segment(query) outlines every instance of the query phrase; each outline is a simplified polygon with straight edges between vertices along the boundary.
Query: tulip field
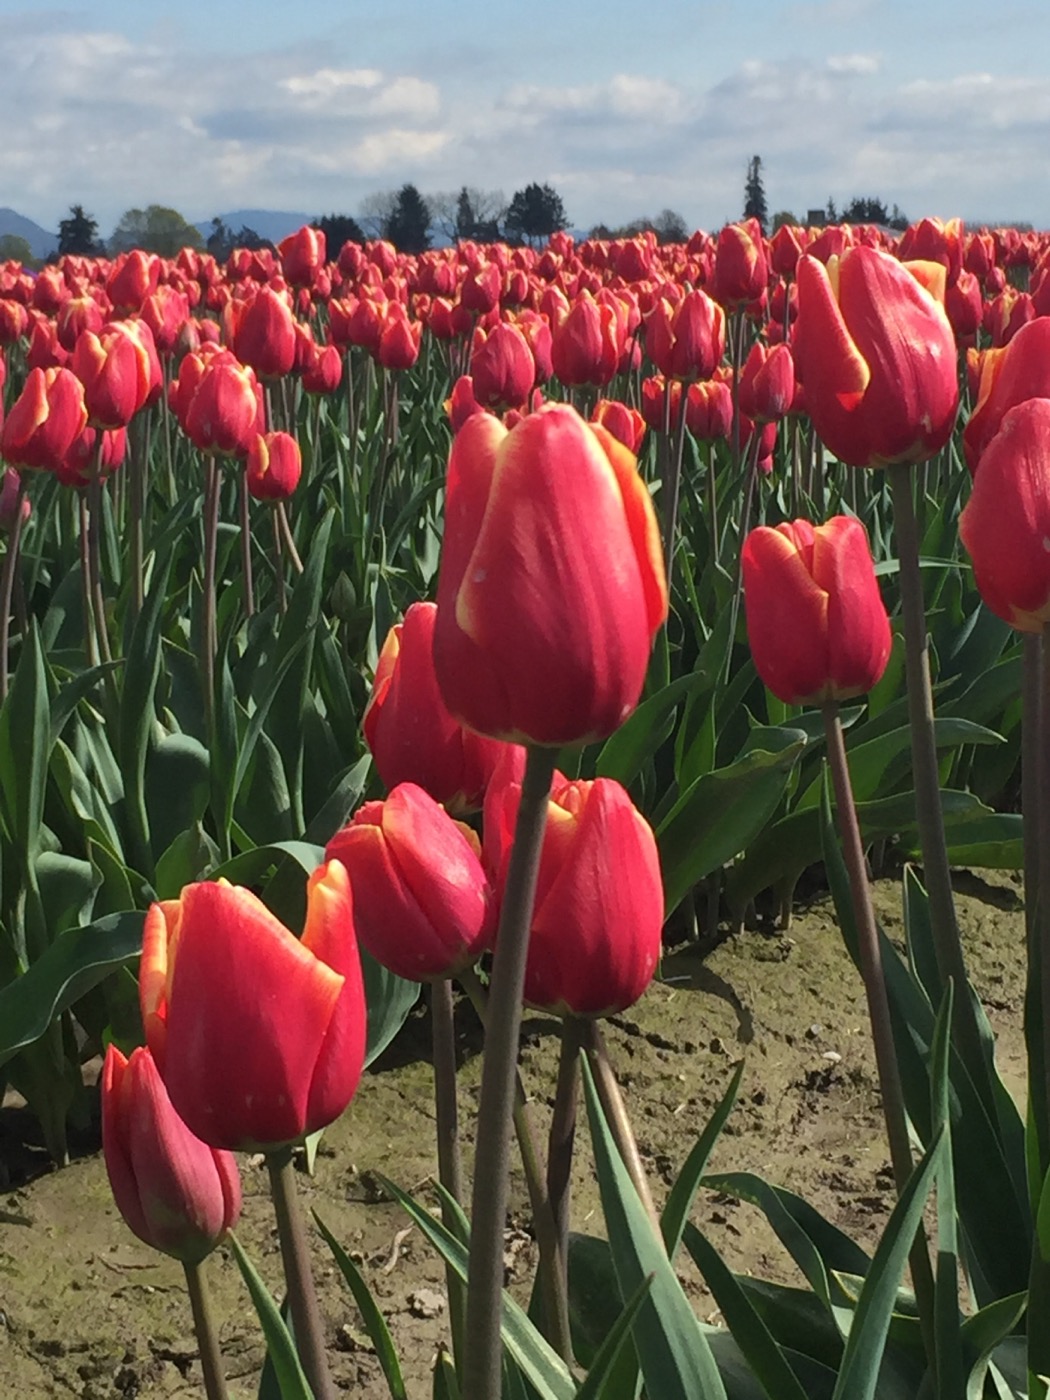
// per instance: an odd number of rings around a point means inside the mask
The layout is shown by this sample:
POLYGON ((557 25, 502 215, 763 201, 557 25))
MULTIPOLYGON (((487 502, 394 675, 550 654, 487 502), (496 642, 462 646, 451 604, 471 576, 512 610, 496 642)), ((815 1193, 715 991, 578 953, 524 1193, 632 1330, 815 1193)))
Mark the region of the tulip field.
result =
POLYGON ((924 219, 898 236, 868 225, 762 231, 753 219, 679 244, 554 236, 544 249, 470 243, 408 256, 384 241, 329 249, 315 228, 220 263, 199 252, 0 265, 0 1056, 6 1093, 3 1333, 21 1394, 496 1400, 994 1400, 1050 1396, 1050 619, 1050 245, 1045 236, 924 219), (39 1299, 83 1249, 83 1313, 47 1323, 39 1299), (46 1217, 56 1259, 31 1261, 18 1228, 46 1217))

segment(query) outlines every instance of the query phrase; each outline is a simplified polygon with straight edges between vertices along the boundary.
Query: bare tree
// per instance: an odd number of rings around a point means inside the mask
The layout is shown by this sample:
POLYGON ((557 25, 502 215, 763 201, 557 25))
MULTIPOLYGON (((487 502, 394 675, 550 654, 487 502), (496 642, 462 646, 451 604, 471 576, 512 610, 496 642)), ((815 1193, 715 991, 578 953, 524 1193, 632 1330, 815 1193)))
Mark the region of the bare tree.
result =
POLYGON ((393 215, 398 202, 399 193, 396 189, 370 193, 362 202, 357 221, 368 238, 375 239, 384 237, 384 231, 393 215))

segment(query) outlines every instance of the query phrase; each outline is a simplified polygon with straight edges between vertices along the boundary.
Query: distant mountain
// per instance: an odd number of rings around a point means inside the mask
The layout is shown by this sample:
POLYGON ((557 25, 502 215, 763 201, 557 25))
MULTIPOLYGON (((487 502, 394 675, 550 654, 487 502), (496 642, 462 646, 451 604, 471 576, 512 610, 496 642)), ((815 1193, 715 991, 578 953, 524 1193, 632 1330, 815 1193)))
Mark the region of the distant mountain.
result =
POLYGON ((25 239, 29 245, 34 258, 43 259, 47 257, 57 249, 58 240, 56 234, 49 232, 28 218, 7 207, 0 207, 0 236, 11 235, 25 239))
MULTIPOLYGON (((275 243, 312 221, 318 214, 255 209, 242 209, 216 215, 235 235, 243 228, 249 228, 262 238, 275 243)), ((194 224, 206 241, 212 229, 212 218, 194 224)))

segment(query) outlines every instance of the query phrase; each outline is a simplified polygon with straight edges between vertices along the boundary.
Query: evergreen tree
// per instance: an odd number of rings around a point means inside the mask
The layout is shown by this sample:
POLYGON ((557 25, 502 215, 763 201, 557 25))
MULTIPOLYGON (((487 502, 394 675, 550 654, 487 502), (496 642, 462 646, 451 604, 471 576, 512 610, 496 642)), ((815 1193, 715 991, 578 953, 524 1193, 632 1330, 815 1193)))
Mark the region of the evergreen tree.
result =
POLYGON ((561 196, 548 184, 532 183, 514 194, 505 216, 505 229, 509 241, 543 242, 556 232, 565 228, 568 222, 561 196))
POLYGON ((758 220, 763 236, 768 232, 768 208, 761 174, 762 162, 760 156, 754 155, 748 164, 745 186, 745 200, 743 214, 745 219, 753 217, 758 220))
POLYGON ((460 191, 457 199, 454 235, 457 240, 468 240, 474 238, 477 221, 477 217, 468 190, 465 185, 460 191))
POLYGON ((383 236, 400 251, 411 254, 422 253, 430 247, 431 211, 415 184, 407 183, 399 190, 392 210, 383 230, 383 236))
POLYGON ((889 224, 890 215, 885 205, 880 199, 868 197, 854 197, 844 209, 841 216, 842 222, 849 224, 871 223, 884 226, 889 224))
POLYGON ((93 256, 101 251, 98 235, 98 226, 96 221, 86 214, 83 206, 77 204, 70 207, 70 217, 59 222, 58 251, 59 255, 74 254, 93 256))
POLYGON ((361 244, 365 243, 365 235, 357 221, 351 215, 333 214, 322 216, 314 221, 313 226, 325 234, 327 251, 330 258, 336 258, 345 243, 350 242, 361 244))

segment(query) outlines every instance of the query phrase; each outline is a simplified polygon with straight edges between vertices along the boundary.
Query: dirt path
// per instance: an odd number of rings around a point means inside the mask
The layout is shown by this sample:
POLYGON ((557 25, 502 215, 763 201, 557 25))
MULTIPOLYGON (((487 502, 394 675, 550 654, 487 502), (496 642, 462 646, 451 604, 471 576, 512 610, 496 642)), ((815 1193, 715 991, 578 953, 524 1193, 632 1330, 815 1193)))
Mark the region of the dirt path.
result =
MULTIPOLYGON (((731 938, 703 962, 687 949, 666 958, 664 977, 635 1009, 611 1022, 606 1034, 658 1201, 702 1129, 741 1055, 747 1062, 740 1098, 716 1153, 713 1168, 753 1170, 797 1191, 861 1243, 873 1244, 889 1212, 891 1187, 861 985, 845 954, 828 904, 820 902, 795 918, 789 934, 750 932, 731 938)), ((179 1268, 137 1243, 115 1212, 100 1156, 88 1155, 66 1170, 17 1185, 22 1158, 4 1154, 14 1178, 0 1197, 0 1390, 23 1399, 200 1396, 200 1374, 179 1268)), ((395 1205, 383 1199, 375 1171, 423 1194, 434 1165, 426 1021, 419 1015, 364 1083, 349 1113, 325 1135, 314 1179, 300 1178, 304 1198, 360 1263, 389 1321, 413 1397, 429 1395, 431 1357, 446 1333, 443 1274, 435 1256, 395 1205)), ((1014 878, 958 876, 959 909, 971 974, 999 1037, 999 1066, 1012 1093, 1023 1092, 1023 918, 1014 878)), ((315 1255, 337 1382, 356 1397, 385 1397, 388 1391, 348 1294, 319 1241, 315 1255)), ((734 1268, 785 1281, 795 1276, 778 1242, 753 1208, 721 1198, 701 1197, 694 1216, 734 1268)), ((233 1260, 224 1249, 210 1262, 232 1397, 255 1396, 263 1354, 258 1325, 233 1260)), ((279 1290, 280 1263, 262 1166, 243 1161, 245 1204, 238 1235, 271 1288, 279 1290)), ((549 1110, 557 1054, 552 1021, 529 1018, 521 1067, 541 1125, 549 1110)), ((531 1276, 534 1260, 522 1182, 515 1182, 508 1250, 510 1277, 519 1283, 531 1276)), ((469 1124, 480 1076, 479 1033, 467 1006, 459 1005, 463 1108, 469 1124)), ((585 1141, 574 1180, 574 1229, 601 1233, 597 1196, 585 1141)), ((901 932, 899 884, 886 881, 876 889, 880 915, 891 938, 901 932)), ((685 1275, 701 1316, 712 1317, 713 1303, 699 1279, 685 1275)), ((3 1113, 9 1133, 19 1120, 10 1108, 3 1113)))

